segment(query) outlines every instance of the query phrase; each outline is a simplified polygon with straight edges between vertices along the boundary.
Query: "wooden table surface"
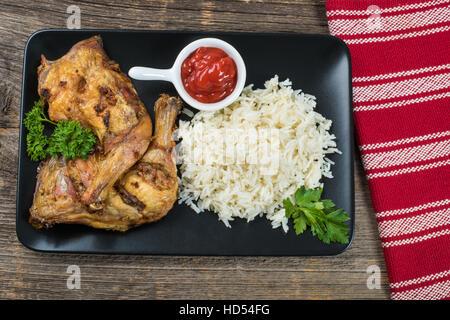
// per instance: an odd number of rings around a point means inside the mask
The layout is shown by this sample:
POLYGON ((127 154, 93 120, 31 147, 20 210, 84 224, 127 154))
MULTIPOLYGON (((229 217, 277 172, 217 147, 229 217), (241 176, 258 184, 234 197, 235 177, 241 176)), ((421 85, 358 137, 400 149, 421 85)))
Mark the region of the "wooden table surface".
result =
POLYGON ((75 4, 80 8, 82 28, 162 30, 271 32, 296 33, 328 33, 325 15, 325 0, 225 1, 168 0, 164 1, 83 1, 73 2, 63 1, 1 0, 0 6, 0 298, 47 298, 85 298, 210 299, 389 299, 389 292, 386 271, 368 188, 358 155, 355 160, 356 226, 354 240, 350 248, 341 255, 330 257, 191 257, 54 254, 37 253, 23 247, 18 241, 15 230, 15 211, 21 87, 24 46, 29 36, 37 30, 47 28, 66 28, 69 15, 66 11, 69 5, 75 4), (81 289, 69 290, 66 286, 68 265, 79 265, 81 273, 81 289), (367 289, 367 268, 372 265, 380 266, 381 274, 381 285, 379 289, 367 289))

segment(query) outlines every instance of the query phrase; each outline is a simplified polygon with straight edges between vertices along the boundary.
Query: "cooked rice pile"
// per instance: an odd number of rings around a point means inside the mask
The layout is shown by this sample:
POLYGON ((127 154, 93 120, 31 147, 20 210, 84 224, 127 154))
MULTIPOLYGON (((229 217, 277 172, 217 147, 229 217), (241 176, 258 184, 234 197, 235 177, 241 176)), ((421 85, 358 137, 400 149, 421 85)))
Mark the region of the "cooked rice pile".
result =
POLYGON ((253 90, 251 85, 245 88, 237 101, 227 108, 213 112, 199 111, 190 122, 180 121, 178 136, 182 141, 178 156, 181 161, 180 203, 185 203, 198 213, 207 210, 215 211, 228 228, 235 217, 244 218, 251 222, 256 216, 264 214, 271 221, 273 228, 283 227, 286 233, 288 228, 282 201, 287 198, 292 198, 297 188, 304 186, 311 188, 322 186, 321 176, 332 178, 330 167, 333 162, 326 158, 326 154, 338 152, 334 135, 329 133, 332 122, 313 110, 316 105, 315 97, 293 89, 289 80, 280 82, 277 75, 265 83, 265 88, 253 90))

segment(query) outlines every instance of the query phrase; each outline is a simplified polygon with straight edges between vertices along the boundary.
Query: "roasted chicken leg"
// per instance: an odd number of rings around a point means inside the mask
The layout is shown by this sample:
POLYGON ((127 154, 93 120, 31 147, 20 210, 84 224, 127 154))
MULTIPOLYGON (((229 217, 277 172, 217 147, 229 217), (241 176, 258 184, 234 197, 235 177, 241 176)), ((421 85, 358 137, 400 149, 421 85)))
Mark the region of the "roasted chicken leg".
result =
POLYGON ((174 149, 174 143, 172 134, 175 126, 175 120, 181 109, 182 103, 180 99, 164 95, 155 103, 155 134, 148 150, 139 162, 120 179, 110 191, 106 204, 106 211, 110 214, 127 217, 128 227, 157 220, 165 216, 172 207, 178 196, 178 183, 174 149))
POLYGON ((177 170, 174 158, 174 142, 172 136, 176 118, 180 111, 182 104, 180 99, 164 95, 155 103, 155 131, 151 144, 144 156, 112 186, 105 190, 107 194, 103 208, 90 213, 88 206, 81 202, 71 177, 68 162, 63 159, 49 158, 40 165, 33 205, 30 210, 30 222, 37 228, 48 227, 58 223, 70 223, 83 224, 98 228, 124 231, 132 227, 157 220, 165 216, 172 207, 177 198, 178 187, 177 170))
POLYGON ((38 91, 48 104, 49 118, 54 121, 67 120, 78 121, 84 127, 93 130, 98 139, 95 151, 86 159, 67 160, 63 158, 48 158, 39 165, 37 181, 33 203, 30 209, 30 221, 36 228, 49 227, 58 223, 84 224, 97 228, 125 231, 131 227, 156 220, 166 215, 176 200, 178 187, 177 170, 172 155, 174 144, 172 134, 176 118, 181 108, 181 99, 164 95, 155 103, 155 132, 152 138, 152 123, 145 107, 139 98, 129 78, 121 72, 119 66, 108 58, 102 47, 102 42, 99 35, 75 44, 66 55, 55 61, 49 61, 43 56, 38 71, 39 78, 38 91))
POLYGON ((55 61, 48 61, 43 55, 41 64, 38 69, 38 93, 49 105, 48 111, 50 119, 54 121, 67 120, 74 120, 80 122, 83 127, 91 129, 98 138, 97 151, 86 160, 79 159, 68 163, 67 170, 83 203, 90 206, 90 210, 101 210, 107 194, 106 190, 113 186, 119 177, 139 160, 147 149, 151 137, 152 127, 151 120, 143 104, 139 98, 129 78, 121 72, 118 64, 108 58, 102 46, 102 40, 98 35, 73 45, 67 54, 55 61))

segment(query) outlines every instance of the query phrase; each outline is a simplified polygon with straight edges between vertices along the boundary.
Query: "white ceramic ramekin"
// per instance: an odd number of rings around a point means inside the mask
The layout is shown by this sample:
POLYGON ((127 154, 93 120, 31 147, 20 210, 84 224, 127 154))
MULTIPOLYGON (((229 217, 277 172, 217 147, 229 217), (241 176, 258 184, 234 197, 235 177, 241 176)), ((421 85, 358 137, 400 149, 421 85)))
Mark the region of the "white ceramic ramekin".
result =
POLYGON ((245 85, 246 77, 246 68, 243 59, 236 49, 228 43, 222 40, 215 38, 204 38, 195 41, 183 48, 177 57, 171 69, 159 69, 144 67, 132 67, 128 73, 131 78, 138 80, 159 80, 172 82, 181 98, 189 105, 199 110, 213 111, 221 109, 233 103, 240 95, 245 85), (235 88, 231 94, 221 101, 213 103, 203 103, 196 100, 187 93, 182 83, 181 76, 181 65, 188 56, 199 47, 215 47, 223 50, 235 61, 237 69, 237 82, 235 88))

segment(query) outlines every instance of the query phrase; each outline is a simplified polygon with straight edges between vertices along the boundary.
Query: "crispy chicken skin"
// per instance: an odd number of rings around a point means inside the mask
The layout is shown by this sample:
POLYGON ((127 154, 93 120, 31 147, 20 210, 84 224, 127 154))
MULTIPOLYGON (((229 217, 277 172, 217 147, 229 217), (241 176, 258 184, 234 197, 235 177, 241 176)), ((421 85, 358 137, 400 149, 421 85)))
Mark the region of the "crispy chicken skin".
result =
POLYGON ((175 120, 181 109, 182 103, 180 99, 163 95, 155 104, 155 132, 150 147, 140 161, 120 179, 110 191, 106 204, 106 210, 109 214, 126 216, 127 228, 154 221, 163 218, 173 206, 178 196, 178 183, 173 136, 172 134, 175 127, 175 120))
POLYGON ((97 228, 124 231, 134 226, 157 220, 166 215, 176 201, 178 189, 177 170, 172 155, 174 145, 172 134, 177 116, 181 109, 182 104, 180 99, 164 95, 155 103, 155 132, 152 138, 152 122, 144 105, 139 98, 129 78, 121 72, 119 66, 108 58, 102 47, 102 42, 100 36, 95 36, 74 45, 67 54, 55 61, 48 61, 43 55, 41 64, 38 68, 38 93, 48 104, 49 118, 54 121, 69 120, 78 121, 83 127, 91 129, 96 135, 98 139, 94 152, 85 159, 67 160, 63 158, 48 158, 39 165, 33 203, 30 209, 30 223, 37 228, 49 227, 59 223, 82 224, 97 228))
POLYGON ((99 210, 103 207, 107 192, 115 183, 119 177, 139 160, 147 149, 151 138, 152 126, 151 120, 143 104, 139 98, 129 78, 121 72, 119 66, 114 61, 110 60, 103 49, 100 36, 95 36, 74 45, 67 54, 55 61, 49 61, 43 55, 41 64, 38 68, 38 93, 49 105, 48 111, 50 119, 55 121, 66 120, 74 120, 80 122, 83 127, 91 129, 98 138, 97 151, 86 160, 78 159, 67 163, 67 171, 82 202, 90 206, 90 210, 99 210))
MULTIPOLYGON (((89 206, 81 202, 74 180, 70 175, 70 162, 63 159, 50 158, 40 164, 33 204, 30 210, 30 221, 36 228, 49 227, 58 223, 68 223, 83 224, 97 228, 125 231, 132 227, 160 219, 165 216, 172 207, 178 196, 178 185, 176 164, 174 158, 174 143, 172 135, 176 118, 181 109, 182 103, 180 99, 163 95, 155 104, 155 132, 150 146, 144 155, 134 166, 118 179, 114 185, 105 189, 106 195, 103 207, 99 210, 91 211, 89 206)), ((89 167, 89 161, 83 163, 89 167)))

